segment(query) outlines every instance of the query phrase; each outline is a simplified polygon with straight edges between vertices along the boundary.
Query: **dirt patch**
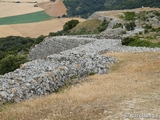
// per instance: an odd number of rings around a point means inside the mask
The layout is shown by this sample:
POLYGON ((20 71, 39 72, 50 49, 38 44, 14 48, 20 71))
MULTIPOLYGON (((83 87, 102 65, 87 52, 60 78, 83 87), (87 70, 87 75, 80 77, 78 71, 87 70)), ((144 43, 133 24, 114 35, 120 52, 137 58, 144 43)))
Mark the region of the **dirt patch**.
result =
POLYGON ((0 18, 5 17, 19 15, 25 14, 29 13, 36 12, 44 10, 44 9, 38 7, 34 7, 35 3, 18 3, 20 4, 16 3, 4 3, 0 2, 0 18))
POLYGON ((68 21, 73 20, 71 19, 76 19, 80 21, 81 22, 85 21, 85 19, 77 18, 57 18, 52 20, 40 22, 34 23, 22 24, 18 24, 10 25, 0 26, 0 37, 5 37, 11 35, 15 35, 27 37, 37 37, 41 35, 48 35, 50 31, 51 32, 55 32, 59 31, 63 29, 63 25, 68 21))
POLYGON ((66 14, 66 9, 67 11, 66 7, 62 1, 58 0, 55 1, 57 2, 51 2, 51 1, 40 3, 37 5, 40 7, 44 9, 45 9, 46 13, 51 16, 61 16, 65 14, 66 14))

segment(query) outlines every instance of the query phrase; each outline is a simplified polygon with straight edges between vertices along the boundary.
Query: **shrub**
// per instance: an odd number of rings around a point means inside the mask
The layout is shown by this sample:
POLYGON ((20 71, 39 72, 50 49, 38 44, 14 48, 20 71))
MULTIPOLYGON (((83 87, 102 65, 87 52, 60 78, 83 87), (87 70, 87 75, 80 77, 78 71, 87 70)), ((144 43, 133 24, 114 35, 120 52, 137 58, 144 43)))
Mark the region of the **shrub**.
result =
POLYGON ((153 43, 147 40, 140 40, 139 37, 135 37, 131 38, 132 37, 127 37, 122 40, 122 45, 133 46, 147 47, 160 47, 160 42, 156 43, 153 43))
POLYGON ((63 25, 63 30, 66 31, 68 31, 75 27, 79 22, 78 20, 71 20, 67 22, 66 22, 64 26, 63 25))
POLYGON ((16 69, 20 67, 20 64, 22 64, 28 61, 27 56, 23 55, 9 55, 7 56, 0 61, 0 74, 4 74, 15 70, 16 69))
POLYGON ((128 45, 135 40, 135 39, 128 37, 124 38, 122 41, 122 45, 128 45))
POLYGON ((118 28, 123 28, 123 25, 120 23, 116 23, 113 27, 113 29, 118 28))
POLYGON ((121 35, 126 34, 126 31, 124 30, 120 32, 121 35))
POLYGON ((87 75, 92 76, 90 75, 95 75, 97 73, 93 72, 91 72, 87 75))
POLYGON ((136 26, 135 22, 128 22, 130 23, 126 23, 125 26, 128 31, 133 30, 134 30, 134 29, 136 26))
POLYGON ((152 29, 152 26, 147 24, 142 28, 149 30, 150 29, 152 29))
POLYGON ((99 27, 97 28, 99 32, 100 32, 104 31, 107 27, 109 23, 107 20, 103 20, 103 21, 99 27))
POLYGON ((126 12, 125 11, 124 16, 125 14, 124 19, 128 21, 133 20, 135 20, 135 12, 126 12))

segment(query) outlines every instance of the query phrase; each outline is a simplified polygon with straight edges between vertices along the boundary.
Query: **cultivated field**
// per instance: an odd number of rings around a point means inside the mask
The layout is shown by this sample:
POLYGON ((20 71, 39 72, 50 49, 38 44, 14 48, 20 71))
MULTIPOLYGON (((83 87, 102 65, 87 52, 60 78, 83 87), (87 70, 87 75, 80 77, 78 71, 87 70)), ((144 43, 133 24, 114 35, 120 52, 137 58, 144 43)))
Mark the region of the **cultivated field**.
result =
POLYGON ((50 31, 51 32, 55 32, 59 31, 63 29, 63 25, 68 21, 73 20, 71 19, 76 19, 80 21, 81 22, 85 21, 85 19, 77 18, 56 18, 51 20, 40 22, 32 23, 22 24, 8 25, 4 25, 0 26, 0 37, 4 37, 12 35, 16 36, 19 35, 17 36, 32 37, 37 37, 41 35, 48 35, 50 31))
POLYGON ((51 16, 63 16, 61 15, 67 14, 66 11, 67 10, 66 7, 61 0, 56 0, 56 2, 51 2, 51 1, 40 3, 37 5, 40 7, 44 9, 45 9, 46 13, 51 16))
MULTIPOLYGON (((115 64, 110 68, 110 72, 108 74, 91 76, 84 79, 85 82, 79 84, 68 88, 69 89, 63 89, 58 93, 54 93, 50 95, 21 103, 17 104, 5 105, 0 108, 0 116, 1 120, 11 119, 24 120, 86 120, 130 120, 124 117, 128 113, 132 114, 137 113, 137 114, 148 113, 157 115, 160 114, 160 78, 160 53, 158 52, 156 53, 109 53, 109 55, 114 56, 120 61, 115 64)), ((136 120, 142 120, 137 118, 136 118, 136 120)))
POLYGON ((30 13, 16 16, 12 16, 8 17, 0 18, 0 25, 15 24, 30 23, 43 21, 48 20, 53 18, 44 12, 46 11, 40 11, 38 12, 30 13))
POLYGON ((34 7, 35 3, 18 3, 20 4, 16 3, 11 3, 3 2, 5 3, 1 2, 0 3, 0 18, 5 17, 19 15, 25 14, 29 13, 36 12, 44 10, 44 9, 38 7, 34 7))
POLYGON ((36 1, 34 0, 20 0, 20 3, 12 3, 16 1, 17 0, 5 0, 4 2, 1 0, 0 1, 0 25, 1 23, 0 30, 0 37, 4 37, 12 35, 16 36, 33 37, 37 37, 41 35, 48 35, 50 31, 51 32, 56 32, 63 29, 63 25, 68 21, 73 19, 77 19, 81 22, 85 20, 86 19, 76 18, 62 18, 44 21, 42 22, 37 22, 44 20, 49 19, 49 16, 44 15, 46 14, 40 15, 39 13, 43 13, 44 9, 46 13, 51 16, 61 16, 65 14, 66 14, 66 8, 62 1, 61 0, 57 0, 54 2, 52 2, 48 0, 39 0, 36 2, 38 3, 32 3, 36 1), (35 4, 38 4, 39 7, 34 7, 35 4), (26 24, 18 24, 20 23, 28 23, 26 24), (14 16, 16 15, 21 15, 19 16, 14 16), (3 17, 7 17, 8 18, 3 18, 3 17), (32 22, 36 22, 37 23, 32 23, 32 22), (13 24, 15 25, 10 25, 13 24))

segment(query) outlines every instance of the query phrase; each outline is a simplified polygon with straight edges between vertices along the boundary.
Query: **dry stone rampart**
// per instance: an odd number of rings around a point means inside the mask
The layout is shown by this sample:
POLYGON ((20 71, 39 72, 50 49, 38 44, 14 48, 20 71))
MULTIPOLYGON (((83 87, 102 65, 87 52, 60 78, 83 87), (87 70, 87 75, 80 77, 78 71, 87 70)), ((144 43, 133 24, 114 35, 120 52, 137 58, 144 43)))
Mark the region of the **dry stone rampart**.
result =
MULTIPOLYGON (((47 50, 48 44, 49 46, 55 38, 57 40, 53 45, 53 49, 55 44, 60 47, 65 45, 65 39, 69 45, 68 41, 75 41, 73 40, 79 41, 73 47, 71 46, 72 49, 64 50, 59 50, 62 52, 55 51, 59 53, 46 54, 42 52, 42 54, 45 54, 42 58, 45 57, 45 59, 38 59, 28 62, 24 64, 18 69, 12 72, 7 73, 0 77, 0 103, 13 102, 17 102, 28 99, 49 94, 57 90, 64 85, 66 81, 75 76, 80 77, 78 78, 88 75, 91 71, 96 73, 101 74, 107 73, 110 65, 116 61, 113 57, 103 56, 102 53, 111 52, 141 52, 145 51, 147 52, 160 51, 160 49, 158 48, 133 47, 127 46, 121 46, 121 39, 109 39, 102 38, 100 39, 92 38, 72 37, 64 36, 62 37, 56 37, 50 38, 39 44, 36 49, 47 50), (58 40, 62 42, 63 40, 63 44, 57 44, 58 40), (72 48, 77 45, 79 47, 72 48)), ((36 57, 42 57, 37 55, 36 57)), ((48 51, 43 51, 46 52, 48 51)))

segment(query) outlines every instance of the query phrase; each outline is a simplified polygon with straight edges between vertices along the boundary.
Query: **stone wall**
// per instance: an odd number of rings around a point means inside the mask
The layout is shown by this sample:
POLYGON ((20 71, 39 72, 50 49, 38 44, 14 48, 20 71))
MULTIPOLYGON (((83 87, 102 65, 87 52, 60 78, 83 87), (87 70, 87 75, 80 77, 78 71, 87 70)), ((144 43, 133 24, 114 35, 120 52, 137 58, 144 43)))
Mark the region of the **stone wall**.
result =
POLYGON ((62 36, 60 37, 52 37, 44 40, 44 41, 37 45, 33 48, 31 50, 29 54, 29 59, 33 60, 40 59, 45 59, 48 55, 60 53, 62 51, 63 51, 77 47, 80 45, 83 45, 88 43, 92 41, 92 39, 88 38, 87 40, 86 38, 84 39, 82 38, 81 40, 77 39, 77 37, 62 36))
MULTIPOLYGON (((74 39, 78 40, 81 44, 80 39, 86 45, 80 45, 74 48, 71 46, 72 49, 66 50, 57 54, 53 54, 51 55, 44 53, 46 55, 41 58, 48 56, 44 59, 39 59, 28 62, 24 64, 18 69, 12 72, 6 74, 0 77, 0 103, 13 102, 17 102, 28 99, 49 94, 57 90, 65 84, 65 82, 75 76, 80 77, 87 76, 90 72, 94 72, 100 74, 108 73, 107 72, 109 68, 110 64, 114 63, 116 60, 112 57, 106 56, 108 55, 103 56, 102 53, 111 52, 139 52, 148 51, 146 52, 160 51, 160 48, 131 47, 127 46, 121 46, 121 39, 104 39, 106 38, 99 39, 93 38, 71 37, 56 37, 50 38, 39 44, 36 49, 40 46, 45 50, 46 50, 48 46, 53 43, 49 40, 55 39, 60 40, 62 44, 57 44, 61 49, 61 45, 65 44, 65 40, 67 42, 74 39), (47 40, 49 43, 48 45, 47 40), (44 44, 44 46, 41 45, 44 44)), ((53 40, 54 44, 56 44, 54 41, 53 40)), ((49 52, 45 51, 43 52, 49 52)))

